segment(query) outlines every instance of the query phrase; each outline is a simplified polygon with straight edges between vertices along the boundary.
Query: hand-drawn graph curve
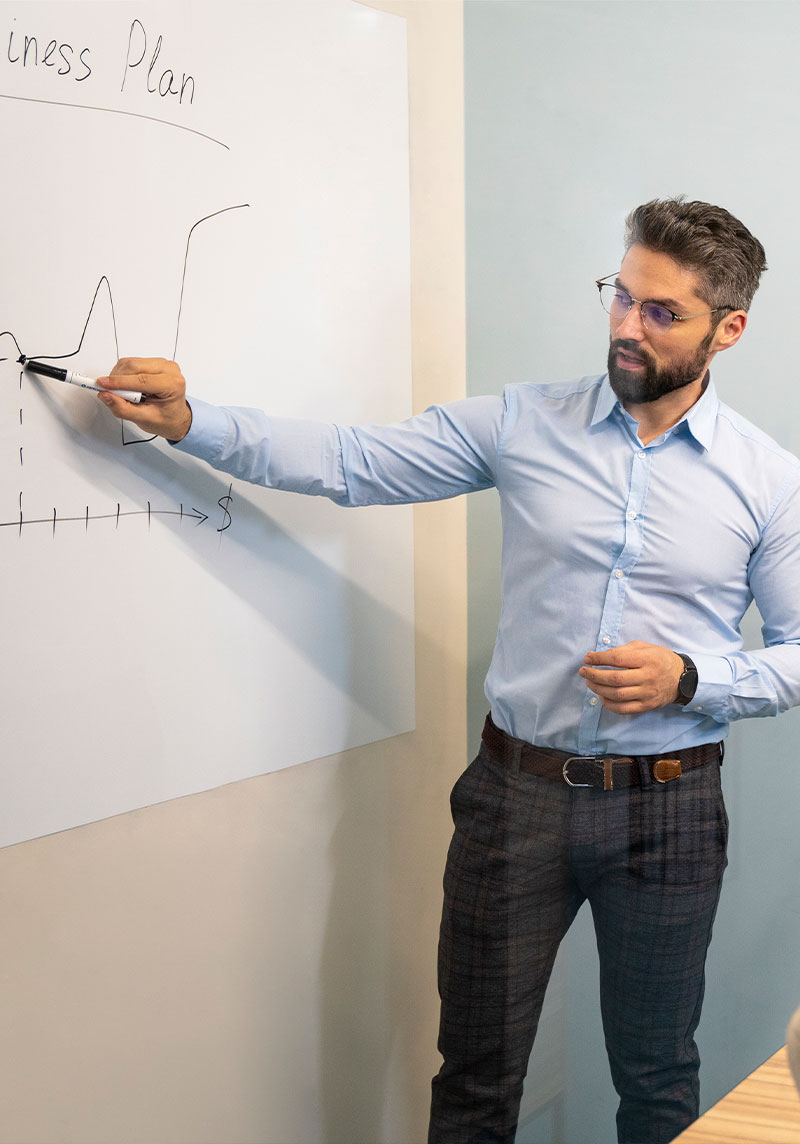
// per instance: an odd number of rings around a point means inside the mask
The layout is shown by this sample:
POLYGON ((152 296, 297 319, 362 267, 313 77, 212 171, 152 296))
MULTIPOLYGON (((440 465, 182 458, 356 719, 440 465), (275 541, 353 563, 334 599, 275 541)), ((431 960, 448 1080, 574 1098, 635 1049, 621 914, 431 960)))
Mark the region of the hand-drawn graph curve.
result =
POLYGON ((6 656, 0 669, 0 716, 4 729, 4 766, 0 770, 0 846, 321 757, 413 727, 413 590, 410 510, 370 508, 349 514, 319 498, 300 498, 244 484, 114 419, 92 393, 20 370, 20 356, 68 363, 90 378, 105 375, 120 356, 176 357, 194 402, 257 407, 277 416, 361 423, 400 420, 410 412, 407 96, 404 22, 347 0, 282 0, 259 6, 231 2, 222 28, 218 8, 199 0, 187 21, 179 5, 137 10, 135 68, 125 61, 132 24, 129 6, 56 2, 3 4, 0 0, 0 150, 11 173, 0 188, 3 216, 0 315, 0 516, 6 656), (58 69, 53 44, 70 46, 83 68, 58 69), (259 45, 258 69, 242 66, 241 44, 259 45), (179 101, 183 75, 192 75, 193 100, 179 101))
MULTIPOLYGON (((57 508, 53 506, 52 515, 25 519, 23 511, 24 489, 19 494, 19 515, 17 521, 0 521, 0 529, 14 528, 20 538, 26 526, 46 524, 51 525, 55 537, 57 524, 81 522, 87 530, 90 520, 113 520, 118 529, 120 519, 135 516, 146 516, 149 525, 154 516, 172 517, 181 522, 191 519, 198 525, 208 520, 208 515, 194 506, 185 511, 182 503, 177 509, 154 508, 149 501, 144 509, 122 509, 118 502, 114 512, 91 512, 87 504, 84 514, 59 516, 57 508)), ((0 338, 11 338, 16 349, 15 363, 23 362, 26 358, 51 362, 66 360, 80 355, 101 289, 107 293, 116 356, 115 361, 119 356, 119 343, 112 288, 107 276, 103 274, 98 283, 76 348, 64 353, 42 352, 26 353, 12 330, 0 332, 0 338)), ((238 204, 221 209, 203 217, 193 224, 188 234, 177 309, 173 359, 177 357, 183 301, 191 240, 197 227, 233 210, 246 209, 250 204, 238 204)), ((125 423, 120 422, 121 446, 143 444, 155 440, 155 436, 133 436, 125 423)), ((216 531, 225 532, 232 524, 230 505, 232 501, 232 484, 226 495, 217 502, 223 511, 223 523, 216 531)), ((19 446, 20 471, 24 466, 24 445, 19 446)), ((19 369, 19 389, 22 394, 25 372, 19 369)), ((24 407, 20 404, 20 426, 24 425, 24 407)))

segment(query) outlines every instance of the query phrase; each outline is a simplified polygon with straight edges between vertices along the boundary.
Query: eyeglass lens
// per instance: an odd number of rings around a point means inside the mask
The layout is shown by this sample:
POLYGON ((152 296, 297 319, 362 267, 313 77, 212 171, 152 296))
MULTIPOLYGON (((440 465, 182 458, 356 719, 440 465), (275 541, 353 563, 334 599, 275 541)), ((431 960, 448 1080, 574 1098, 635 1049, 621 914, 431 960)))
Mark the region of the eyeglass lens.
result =
MULTIPOLYGON (((621 322, 633 306, 633 301, 630 295, 622 289, 612 284, 603 284, 600 288, 600 297, 604 308, 612 318, 621 322)), ((655 302, 646 302, 641 305, 642 318, 645 325, 654 330, 663 331, 669 328, 673 321, 673 314, 667 307, 655 302)))

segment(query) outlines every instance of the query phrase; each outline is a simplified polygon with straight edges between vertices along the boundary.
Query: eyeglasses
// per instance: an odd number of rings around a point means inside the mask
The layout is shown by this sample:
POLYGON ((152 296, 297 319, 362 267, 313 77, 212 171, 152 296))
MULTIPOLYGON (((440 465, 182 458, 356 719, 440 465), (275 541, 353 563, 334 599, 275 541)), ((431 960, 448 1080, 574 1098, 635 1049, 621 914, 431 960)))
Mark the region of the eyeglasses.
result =
POLYGON ((728 309, 731 307, 721 307, 691 315, 678 315, 662 303, 651 301, 638 301, 619 285, 605 281, 615 275, 609 275, 602 279, 596 280, 595 284, 599 291, 601 303, 608 314, 618 322, 625 318, 635 303, 640 308, 643 325, 652 332, 663 333, 670 329, 674 321, 680 322, 728 309))

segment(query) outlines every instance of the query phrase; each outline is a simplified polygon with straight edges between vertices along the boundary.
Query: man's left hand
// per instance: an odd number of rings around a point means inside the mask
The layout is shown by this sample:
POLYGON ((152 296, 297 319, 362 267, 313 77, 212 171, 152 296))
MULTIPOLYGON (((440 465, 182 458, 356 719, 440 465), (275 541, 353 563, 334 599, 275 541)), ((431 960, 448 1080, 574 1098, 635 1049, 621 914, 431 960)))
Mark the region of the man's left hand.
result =
POLYGON ((579 672, 589 687, 601 700, 603 707, 617 714, 637 714, 657 709, 675 702, 678 697, 678 682, 684 669, 683 661, 677 653, 665 647, 638 641, 633 641, 619 647, 600 652, 589 652, 584 659, 584 665, 579 672))

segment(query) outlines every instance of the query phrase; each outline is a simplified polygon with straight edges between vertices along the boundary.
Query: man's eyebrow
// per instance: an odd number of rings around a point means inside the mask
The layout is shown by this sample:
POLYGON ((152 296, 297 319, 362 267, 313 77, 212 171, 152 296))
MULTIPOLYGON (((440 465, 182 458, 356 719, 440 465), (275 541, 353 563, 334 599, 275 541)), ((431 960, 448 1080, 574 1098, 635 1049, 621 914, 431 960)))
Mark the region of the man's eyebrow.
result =
MULTIPOLYGON (((681 309, 685 308, 684 304, 680 303, 676 299, 661 297, 653 297, 641 300, 645 302, 654 302, 662 305, 669 309, 678 313, 681 309)), ((632 297, 631 293, 628 287, 617 277, 614 283, 615 287, 622 289, 632 297)))

